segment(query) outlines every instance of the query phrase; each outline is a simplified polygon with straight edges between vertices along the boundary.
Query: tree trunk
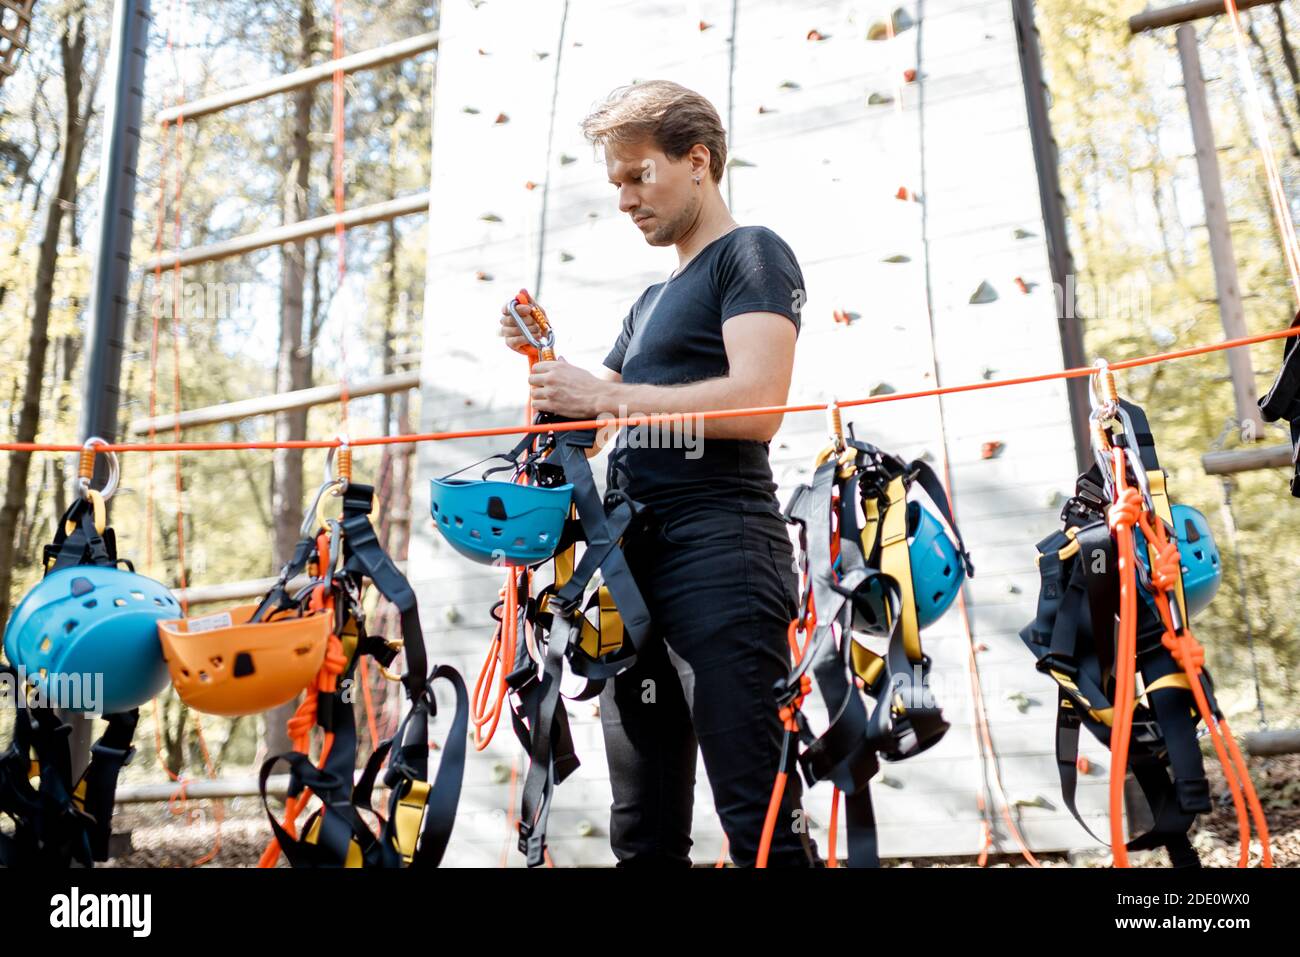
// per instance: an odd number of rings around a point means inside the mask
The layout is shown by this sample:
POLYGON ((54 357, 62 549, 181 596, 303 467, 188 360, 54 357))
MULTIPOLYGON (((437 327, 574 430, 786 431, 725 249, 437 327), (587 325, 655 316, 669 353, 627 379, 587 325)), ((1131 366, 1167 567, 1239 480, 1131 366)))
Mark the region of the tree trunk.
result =
MULTIPOLYGON (((67 20, 59 44, 63 70, 65 101, 63 152, 57 191, 48 204, 44 231, 40 243, 22 401, 15 438, 16 442, 35 442, 39 428, 41 395, 49 342, 48 329, 61 231, 66 211, 75 205, 89 109, 83 116, 80 106, 87 35, 84 17, 78 12, 67 20)), ((27 453, 10 453, 4 499, 0 511, 0 621, 7 620, 15 552, 17 525, 27 499, 31 455, 27 453)))
MULTIPOLYGON (((311 344, 304 345, 303 303, 305 274, 305 241, 281 247, 281 327, 275 390, 281 393, 309 387, 311 344)), ((274 571, 289 558, 296 543, 303 509, 303 455, 300 449, 277 449, 273 454, 273 527, 274 571)), ((284 192, 283 221, 287 224, 306 219, 310 178, 311 148, 309 138, 314 88, 309 86, 295 92, 290 166, 284 192)), ((264 739, 269 755, 291 750, 285 723, 297 706, 292 702, 268 713, 264 739)), ((300 66, 307 67, 311 62, 316 29, 311 0, 302 0, 299 18, 300 66)), ((308 413, 305 409, 276 416, 276 441, 305 440, 308 413)))

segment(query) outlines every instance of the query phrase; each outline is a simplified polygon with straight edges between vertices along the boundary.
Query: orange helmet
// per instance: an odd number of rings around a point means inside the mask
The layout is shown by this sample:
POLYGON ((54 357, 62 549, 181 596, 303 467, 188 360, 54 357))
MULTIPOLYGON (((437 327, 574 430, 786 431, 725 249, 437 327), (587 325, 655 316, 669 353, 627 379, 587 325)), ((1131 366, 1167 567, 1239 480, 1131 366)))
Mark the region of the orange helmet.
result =
POLYGON ((243 605, 217 616, 159 621, 158 628, 164 656, 175 689, 186 705, 200 712, 233 717, 262 712, 291 701, 313 680, 323 663, 334 616, 330 610, 260 622, 249 622, 258 605, 243 605))

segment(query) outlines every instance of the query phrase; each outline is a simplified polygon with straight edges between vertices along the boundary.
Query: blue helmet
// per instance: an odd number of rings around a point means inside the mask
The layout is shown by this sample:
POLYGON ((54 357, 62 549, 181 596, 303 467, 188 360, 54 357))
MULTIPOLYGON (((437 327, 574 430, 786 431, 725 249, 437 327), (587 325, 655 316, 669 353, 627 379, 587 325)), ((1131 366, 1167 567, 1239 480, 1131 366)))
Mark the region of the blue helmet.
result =
MULTIPOLYGON (((1208 606, 1217 592, 1222 579, 1221 557, 1205 516, 1195 508, 1181 504, 1173 504, 1171 508, 1172 523, 1179 550, 1184 596, 1189 616, 1196 614, 1208 606)), ((1135 544, 1139 560, 1148 571, 1150 567, 1145 537, 1139 528, 1135 528, 1135 544)))
MULTIPOLYGON (((918 627, 925 628, 937 621, 955 601, 965 577, 965 566, 959 551, 941 522, 918 502, 909 502, 907 508, 909 552, 914 600, 916 604, 918 627)), ((864 630, 878 632, 883 629, 886 618, 881 600, 883 590, 878 578, 873 577, 866 583, 865 592, 871 613, 855 624, 864 630)))
POLYGON ((15 609, 6 628, 3 643, 7 659, 48 695, 50 705, 69 711, 110 714, 133 710, 163 690, 169 681, 157 629, 158 621, 179 616, 179 604, 164 585, 147 577, 111 566, 81 565, 62 568, 51 573, 30 590, 15 609))
POLYGON ((497 481, 446 479, 431 479, 431 514, 440 533, 458 553, 480 564, 518 566, 534 565, 549 559, 555 552, 571 509, 573 485, 567 484, 551 488, 497 481))

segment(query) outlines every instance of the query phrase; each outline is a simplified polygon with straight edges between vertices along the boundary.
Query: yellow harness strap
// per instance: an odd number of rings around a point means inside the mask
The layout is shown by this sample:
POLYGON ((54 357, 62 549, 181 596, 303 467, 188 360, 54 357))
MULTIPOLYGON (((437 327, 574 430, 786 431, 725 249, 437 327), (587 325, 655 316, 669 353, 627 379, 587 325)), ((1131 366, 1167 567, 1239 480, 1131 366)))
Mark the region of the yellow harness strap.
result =
POLYGON ((410 864, 416 850, 424 818, 430 791, 430 784, 426 781, 411 781, 406 795, 399 800, 393 821, 398 848, 404 863, 410 864))
MULTIPOLYGON (((345 868, 360 868, 364 865, 361 850, 355 839, 350 842, 345 863, 345 868)), ((318 843, 321 819, 318 815, 314 820, 303 839, 305 843, 314 844, 318 843)))
MULTIPOLYGON (((594 626, 586 617, 582 616, 579 645, 582 651, 591 658, 597 658, 615 651, 623 645, 624 631, 621 618, 607 586, 601 585, 598 590, 599 624, 594 626)), ((576 544, 556 553, 554 560, 554 584, 556 589, 562 588, 572 577, 576 562, 576 544)), ((549 595, 540 603, 539 610, 545 611, 549 602, 549 595)), ((571 517, 576 516, 576 509, 571 509, 571 517)))
POLYGON ((899 583, 901 602, 901 624, 905 651, 910 662, 921 662, 923 655, 921 645, 907 539, 907 506, 905 485, 902 476, 892 479, 886 489, 886 503, 881 522, 881 571, 899 583))

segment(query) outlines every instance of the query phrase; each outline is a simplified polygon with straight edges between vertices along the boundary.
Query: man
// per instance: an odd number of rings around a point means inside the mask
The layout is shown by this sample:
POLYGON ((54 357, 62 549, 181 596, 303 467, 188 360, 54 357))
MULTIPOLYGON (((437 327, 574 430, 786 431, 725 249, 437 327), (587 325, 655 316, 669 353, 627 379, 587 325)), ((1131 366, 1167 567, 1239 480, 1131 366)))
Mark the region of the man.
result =
MULTIPOLYGON (((625 544, 628 561, 655 621, 635 666, 606 685, 600 709, 612 784, 611 844, 620 865, 688 865, 697 743, 735 864, 754 864, 779 760, 782 731, 773 689, 790 667, 786 628, 796 612, 796 576, 768 459, 768 443, 781 424, 780 414, 707 420, 689 419, 678 429, 643 426, 623 430, 610 457, 610 481, 652 511, 653 527, 625 544)), ((648 288, 634 303, 598 376, 559 360, 535 364, 530 379, 533 407, 572 418, 780 406, 787 400, 804 291, 801 272, 791 249, 768 228, 736 224, 718 191, 726 160, 725 130, 708 100, 674 83, 655 80, 616 90, 582 125, 589 141, 604 150, 610 183, 617 188, 619 211, 628 214, 651 246, 676 246, 679 266, 669 278, 648 288)), ((806 867, 817 859, 800 810, 800 782, 792 775, 778 818, 768 863, 806 867)), ((501 331, 511 349, 522 350, 527 343, 507 313, 501 331)))

